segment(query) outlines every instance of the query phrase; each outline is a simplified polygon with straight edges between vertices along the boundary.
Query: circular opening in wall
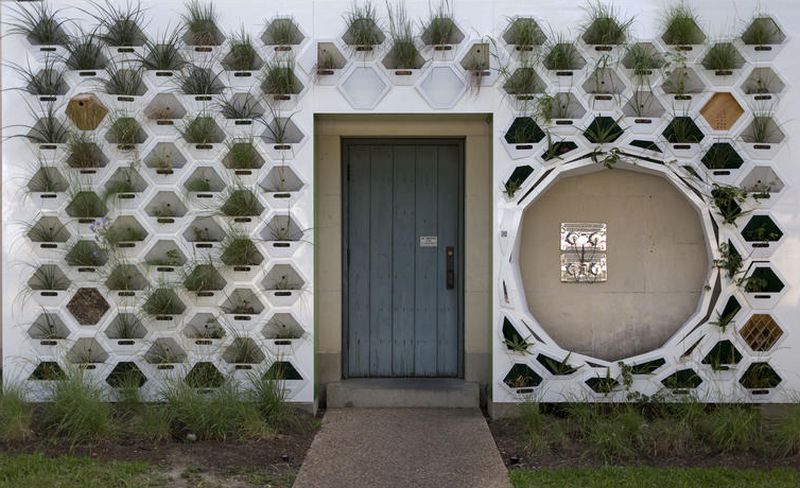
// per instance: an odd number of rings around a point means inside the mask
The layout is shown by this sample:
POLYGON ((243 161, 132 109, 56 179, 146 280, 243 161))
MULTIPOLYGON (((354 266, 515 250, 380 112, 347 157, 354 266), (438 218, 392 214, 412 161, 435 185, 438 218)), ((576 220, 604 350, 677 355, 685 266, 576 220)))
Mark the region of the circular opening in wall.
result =
POLYGON ((707 235, 697 207, 667 179, 652 173, 615 168, 610 170, 585 171, 563 174, 540 193, 524 212, 518 237, 520 241, 519 260, 521 280, 529 310, 539 324, 562 349, 604 360, 613 361, 635 356, 661 347, 692 317, 699 312, 711 268, 707 235), (561 224, 580 224, 606 235, 601 239, 577 240, 578 245, 562 244, 562 228, 573 229, 561 224), (593 270, 581 279, 570 272, 573 257, 593 270))

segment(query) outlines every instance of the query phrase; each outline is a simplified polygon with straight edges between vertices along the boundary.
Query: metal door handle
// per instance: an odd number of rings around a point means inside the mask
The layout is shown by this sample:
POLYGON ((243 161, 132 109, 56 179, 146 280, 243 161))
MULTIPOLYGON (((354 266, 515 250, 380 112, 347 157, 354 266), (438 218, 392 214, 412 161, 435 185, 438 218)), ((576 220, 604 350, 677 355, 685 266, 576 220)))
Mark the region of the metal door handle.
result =
POLYGON ((455 270, 454 247, 450 246, 451 247, 446 247, 446 289, 455 289, 455 270))

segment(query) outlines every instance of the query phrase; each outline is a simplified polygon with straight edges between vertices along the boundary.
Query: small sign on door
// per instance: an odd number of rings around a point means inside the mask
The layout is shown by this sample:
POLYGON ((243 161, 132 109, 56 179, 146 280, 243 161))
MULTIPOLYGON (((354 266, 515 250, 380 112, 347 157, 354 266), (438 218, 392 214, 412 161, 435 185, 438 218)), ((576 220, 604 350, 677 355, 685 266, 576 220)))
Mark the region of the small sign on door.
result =
POLYGON ((438 236, 419 236, 419 246, 422 248, 434 248, 438 247, 438 236))

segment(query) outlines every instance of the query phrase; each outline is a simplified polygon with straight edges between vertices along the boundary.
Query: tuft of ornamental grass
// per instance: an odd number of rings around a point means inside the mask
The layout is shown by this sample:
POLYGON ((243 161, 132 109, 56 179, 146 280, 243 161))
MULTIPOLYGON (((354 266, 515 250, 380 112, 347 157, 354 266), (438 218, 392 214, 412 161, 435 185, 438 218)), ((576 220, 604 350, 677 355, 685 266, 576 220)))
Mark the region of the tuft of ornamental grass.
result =
POLYGON ((683 45, 702 44, 705 40, 705 36, 699 28, 698 18, 693 9, 682 2, 680 2, 668 8, 663 16, 663 23, 665 31, 661 38, 669 45, 683 45))
POLYGON ((180 53, 181 31, 177 29, 171 31, 168 30, 155 40, 145 39, 143 53, 136 54, 142 69, 146 70, 163 71, 177 71, 182 69, 186 63, 183 57, 180 53))
POLYGON ((420 68, 419 55, 414 42, 414 34, 412 21, 408 17, 407 11, 403 3, 399 3, 392 7, 387 1, 387 7, 389 26, 389 32, 392 42, 392 46, 389 54, 387 67, 391 69, 416 69, 420 68))
POLYGON ((267 225, 268 237, 270 241, 282 242, 293 241, 299 241, 304 231, 293 228, 291 217, 288 215, 276 215, 271 222, 267 225))
POLYGON ((85 169, 88 168, 96 168, 102 166, 102 153, 91 134, 84 132, 74 132, 70 137, 67 143, 66 150, 66 162, 69 167, 85 169))
POLYGON ((67 41, 67 35, 63 28, 65 21, 59 17, 60 11, 51 9, 47 2, 37 2, 18 6, 8 23, 9 27, 9 32, 26 37, 32 45, 64 45, 67 41))
POLYGON ((573 41, 567 39, 563 35, 559 35, 553 42, 551 48, 544 58, 543 63, 546 68, 550 70, 558 71, 575 70, 580 68, 582 64, 582 58, 578 51, 577 47, 573 41))
POLYGON ((301 44, 303 36, 291 18, 275 18, 267 27, 265 33, 265 37, 268 41, 268 45, 275 46, 288 46, 301 44))
POLYGON ((780 129, 773 119, 770 112, 757 112, 754 116, 753 120, 748 128, 742 136, 743 140, 748 143, 763 144, 767 144, 778 143, 781 139, 781 133, 780 129))
POLYGON ((126 116, 117 116, 108 131, 108 140, 121 146, 131 146, 144 142, 144 138, 142 134, 142 130, 139 124, 134 117, 126 116))
POLYGON ((257 169, 264 163, 258 151, 254 145, 252 137, 245 139, 235 139, 226 143, 227 151, 227 155, 225 159, 226 166, 232 169, 257 169))
POLYGON ((32 410, 26 400, 25 392, 21 387, 14 385, 4 385, 0 391, 0 441, 7 442, 12 442, 23 441, 31 437, 32 410))
POLYGON ((65 192, 69 187, 69 183, 61 174, 57 168, 50 166, 40 157, 32 167, 31 176, 26 186, 26 190, 30 192, 47 193, 54 193, 65 192))
POLYGON ((51 264, 45 264, 36 268, 28 282, 30 289, 35 290, 64 291, 68 289, 71 284, 70 280, 66 277, 57 265, 51 264))
POLYGON ((301 88, 294 73, 295 68, 293 59, 280 60, 282 59, 277 59, 266 63, 262 71, 261 89, 268 95, 285 95, 296 94, 300 92, 301 88))
POLYGON ((184 287, 189 291, 200 293, 220 289, 223 282, 217 269, 216 264, 209 258, 196 264, 192 267, 188 267, 189 271, 185 274, 183 282, 184 287))
POLYGON ((661 69, 664 65, 664 61, 655 49, 643 43, 630 44, 626 49, 626 53, 623 61, 626 67, 631 70, 637 75, 643 75, 655 70, 661 69))
POLYGON ((25 66, 12 63, 8 63, 9 67, 18 74, 22 81, 23 85, 22 89, 28 93, 37 96, 53 96, 62 95, 67 92, 68 87, 64 78, 64 70, 58 66, 56 57, 48 57, 44 59, 42 68, 37 69, 31 66, 29 60, 25 66))
POLYGON ((779 455, 786 457, 795 455, 800 453, 800 405, 796 404, 786 405, 778 420, 777 418, 771 426, 769 433, 773 443, 774 447, 779 455))
POLYGON ((44 404, 42 414, 42 425, 43 429, 55 436, 64 438, 75 444, 106 438, 111 432, 111 415, 109 405, 104 400, 102 390, 96 385, 92 384, 82 369, 76 369, 69 373, 64 380, 53 382, 50 388, 50 402, 44 404))
POLYGON ((250 266, 259 264, 264 259, 255 243, 246 233, 236 229, 231 229, 227 234, 222 244, 222 251, 220 259, 226 266, 250 266))
POLYGON ((30 130, 25 136, 32 142, 38 144, 62 144, 68 141, 70 133, 67 127, 60 119, 56 113, 56 109, 54 103, 47 103, 44 109, 44 113, 40 116, 35 124, 31 126, 27 126, 30 130))
POLYGON ((784 37, 780 29, 774 21, 769 17, 764 16, 760 16, 753 19, 749 25, 741 35, 742 42, 747 45, 754 45, 759 46, 779 44, 783 41, 784 37))
POLYGON ((65 46, 67 53, 64 61, 68 69, 80 71, 103 69, 106 65, 106 59, 103 53, 103 47, 97 35, 93 32, 87 33, 82 32, 75 36, 68 36, 65 46))
POLYGON ((716 448, 723 452, 733 452, 746 450, 756 443, 761 434, 761 417, 757 409, 748 405, 719 405, 707 416, 711 426, 710 437, 716 448))
POLYGON ((200 114, 185 123, 178 129, 180 133, 187 142, 194 144, 212 144, 222 142, 222 137, 219 132, 219 129, 214 120, 210 115, 200 114))
POLYGON ((705 69, 717 71, 718 70, 722 71, 738 69, 742 64, 740 55, 732 43, 726 42, 714 44, 709 50, 703 59, 702 64, 705 69))
POLYGON ((582 37, 585 42, 590 45, 620 45, 625 43, 627 39, 629 29, 633 22, 633 18, 623 18, 620 12, 613 4, 601 3, 598 1, 592 1, 587 3, 586 10, 588 15, 588 19, 582 37))
POLYGON ((118 95, 131 97, 143 95, 146 90, 142 76, 142 69, 139 67, 135 68, 131 67, 121 67, 111 62, 105 69, 106 77, 103 82, 103 87, 106 93, 113 95, 118 95))
POLYGON ((251 96, 231 96, 220 98, 217 104, 220 112, 225 119, 237 119, 241 120, 248 119, 252 120, 257 119, 263 115, 264 111, 256 98, 251 96))
POLYGON ((243 27, 241 31, 233 36, 230 41, 230 49, 228 54, 223 61, 225 68, 232 71, 253 71, 258 69, 260 59, 249 34, 243 27))
POLYGON ((43 243, 65 242, 69 239, 70 235, 68 230, 57 218, 55 222, 49 223, 42 221, 36 223, 26 222, 24 224, 27 230, 26 234, 32 242, 43 243))
POLYGON ((145 13, 139 1, 126 0, 124 3, 119 0, 105 0, 103 4, 93 3, 96 10, 94 16, 101 28, 100 37, 107 46, 123 47, 142 46, 145 41, 141 28, 145 25, 145 13))
POLYGON ((255 194, 247 188, 240 186, 236 186, 230 189, 226 199, 219 209, 222 214, 229 217, 252 217, 260 215, 263 209, 255 194))
POLYGON ((368 0, 360 4, 354 3, 349 11, 344 15, 345 23, 347 27, 345 41, 349 46, 372 47, 381 44, 384 38, 379 26, 378 21, 377 12, 373 4, 368 0))
POLYGON ((259 411, 263 419, 270 425, 274 427, 279 427, 293 420, 294 412, 290 406, 286 403, 286 392, 285 388, 280 380, 283 376, 278 367, 272 375, 266 374, 259 376, 255 374, 251 374, 249 379, 251 400, 259 411))
POLYGON ((423 33, 422 37, 424 42, 428 45, 437 46, 451 44, 456 44, 459 40, 459 32, 453 17, 452 7, 449 0, 441 0, 436 9, 431 11, 428 20, 422 23, 421 29, 423 33))
POLYGON ((94 241, 84 240, 79 240, 73 244, 64 258, 66 263, 71 266, 78 267, 97 267, 102 266, 108 261, 107 252, 98 246, 94 241))
POLYGON ((546 37, 539 26, 533 18, 527 17, 509 18, 505 36, 506 41, 510 44, 516 46, 522 51, 531 51, 534 47, 542 44, 546 41, 546 37))
POLYGON ((224 90, 224 84, 221 82, 219 73, 215 73, 212 69, 192 64, 188 64, 177 76, 177 81, 180 92, 189 95, 208 95, 221 94, 224 90))
POLYGON ((145 314, 152 316, 167 315, 177 315, 183 313, 184 307, 177 295, 173 292, 171 284, 162 283, 146 291, 143 301, 142 310, 145 314))
POLYGON ((217 46, 222 44, 224 38, 218 29, 216 25, 217 14, 213 3, 196 0, 190 0, 185 5, 186 13, 182 15, 186 33, 185 37, 187 44, 195 46, 217 46))
POLYGON ((203 178, 202 176, 198 176, 189 179, 184 186, 188 192, 210 192, 212 187, 210 182, 208 178, 203 178))
MULTIPOLYGON (((261 350, 253 339, 241 334, 234 332, 233 340, 226 352, 226 357, 231 363, 238 364, 255 364, 262 360, 264 356, 261 350)), ((253 313, 252 308, 246 302, 242 303, 240 298, 240 303, 225 311, 228 313, 243 313, 241 314, 253 313)))

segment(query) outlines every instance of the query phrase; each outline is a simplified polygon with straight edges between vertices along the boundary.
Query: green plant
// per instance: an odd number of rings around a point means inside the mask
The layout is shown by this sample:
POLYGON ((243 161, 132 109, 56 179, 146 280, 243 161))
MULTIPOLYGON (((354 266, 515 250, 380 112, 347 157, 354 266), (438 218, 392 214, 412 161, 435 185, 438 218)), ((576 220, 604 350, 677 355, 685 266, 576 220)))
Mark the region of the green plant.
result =
POLYGON ((224 84, 220 81, 219 74, 207 67, 202 67, 195 64, 187 64, 182 71, 179 72, 176 80, 180 91, 184 94, 206 96, 224 93, 224 84))
POLYGON ((101 218, 109 211, 101 199, 93 191, 89 191, 81 188, 70 188, 71 197, 71 201, 68 207, 68 211, 70 216, 82 219, 90 219, 101 218))
POLYGON ((387 7, 389 26, 389 32, 392 43, 392 47, 386 62, 389 69, 415 69, 419 68, 419 55, 414 42, 413 25, 411 21, 408 17, 406 9, 403 3, 399 3, 392 7, 387 1, 387 7))
POLYGON ((125 194, 135 193, 139 190, 134 186, 133 177, 133 173, 135 173, 132 167, 128 167, 126 168, 122 168, 121 173, 121 177, 110 180, 105 184, 104 200, 106 202, 118 195, 125 194))
POLYGON ((225 144, 228 151, 226 158, 226 164, 229 168, 236 169, 257 169, 262 165, 262 160, 253 142, 252 138, 246 139, 235 139, 225 144))
POLYGON ((252 71, 258 69, 259 57, 250 37, 250 35, 243 29, 230 40, 230 49, 229 53, 226 57, 224 63, 227 69, 234 71, 252 71))
MULTIPOLYGON (((126 312, 118 315, 114 323, 115 328, 114 331, 115 332, 114 337, 116 339, 126 340, 137 339, 141 337, 140 333, 141 325, 139 318, 133 313, 126 312)), ((130 383, 131 378, 123 378, 123 383, 119 386, 123 386, 130 383)), ((109 285, 109 289, 130 289, 128 288, 116 288, 109 285)), ((138 374, 137 377, 136 389, 138 392, 138 374)), ((120 284, 125 285, 125 283, 120 284)))
POLYGON ((794 455, 800 452, 800 407, 796 404, 785 405, 784 410, 771 426, 770 431, 770 436, 778 453, 785 457, 794 455))
POLYGON ((65 46, 68 55, 65 58, 65 65, 72 70, 91 70, 104 68, 106 64, 102 44, 98 42, 98 38, 95 33, 87 33, 81 32, 77 35, 68 37, 65 46))
POLYGON ((291 120, 294 115, 294 113, 287 116, 279 116, 279 112, 270 106, 270 110, 272 114, 272 120, 270 123, 264 124, 268 133, 263 136, 270 143, 277 145, 289 144, 297 141, 289 141, 289 130, 291 126, 291 120))
POLYGON ((40 69, 36 69, 31 66, 29 60, 25 66, 9 62, 7 65, 18 74, 23 81, 23 85, 22 89, 26 92, 36 96, 55 96, 64 94, 67 89, 63 70, 57 64, 57 59, 53 57, 48 57, 43 60, 43 65, 40 69))
POLYGON ((221 278, 213 261, 210 257, 188 268, 183 280, 184 287, 189 291, 200 293, 216 290, 220 288, 220 284, 221 278))
POLYGON ((652 71, 660 69, 664 66, 664 62, 657 50, 646 44, 642 43, 635 43, 627 46, 624 58, 624 62, 627 68, 633 71, 636 76, 644 76, 649 75, 652 71))
POLYGON ((34 143, 39 144, 61 144, 66 143, 70 135, 69 130, 61 121, 56 113, 56 109, 53 103, 47 103, 45 107, 42 115, 33 126, 24 126, 31 130, 24 136, 34 143))
POLYGON ((59 18, 60 11, 51 9, 47 3, 38 2, 16 9, 14 16, 9 20, 9 32, 26 37, 33 45, 62 45, 67 42, 67 37, 62 27, 65 21, 59 18))
POLYGON ((747 132, 742 137, 746 142, 760 144, 769 144, 778 142, 780 137, 780 130, 773 120, 770 112, 760 112, 755 114, 747 132))
POLYGON ((220 211, 223 215, 231 217, 249 217, 261 215, 262 208, 255 194, 248 189, 238 186, 234 186, 229 192, 228 196, 220 208, 220 211))
POLYGON ((143 80, 141 68, 121 67, 111 62, 106 68, 106 77, 103 82, 103 86, 106 93, 114 95, 119 95, 131 97, 141 95, 146 91, 143 80))
POLYGON ((180 53, 180 40, 181 30, 177 30, 167 31, 155 40, 145 39, 143 53, 137 55, 137 57, 142 69, 146 70, 169 71, 176 71, 180 70, 185 66, 186 62, 180 53))
POLYGON ((277 215, 267 226, 268 236, 268 240, 273 241, 298 241, 302 237, 303 231, 295 228, 289 214, 285 215, 277 215))
POLYGON ((623 131, 619 125, 619 120, 606 116, 598 116, 586 128, 583 133, 584 137, 590 142, 594 144, 606 144, 614 141, 622 135, 623 131))
POLYGON ((503 343, 510 351, 528 354, 530 354, 529 348, 534 344, 523 337, 516 335, 510 338, 504 339, 503 343))
POLYGON ((732 280, 740 273, 743 263, 743 259, 734 246, 729 243, 721 243, 719 246, 719 251, 720 257, 714 260, 715 267, 725 270, 728 278, 732 280))
POLYGON ((601 457, 605 463, 633 458, 635 453, 634 446, 636 437, 643 422, 640 416, 631 409, 622 409, 622 411, 611 415, 598 416, 596 420, 588 429, 585 439, 592 451, 601 457))
POLYGON ((249 266, 259 264, 263 258, 254 242, 245 233, 234 231, 230 231, 223 242, 222 247, 221 261, 228 266, 249 266))
POLYGON ((190 179, 185 183, 185 187, 187 191, 192 192, 207 192, 211 191, 211 182, 206 178, 201 177, 203 176, 199 176, 190 179))
POLYGON ((291 59, 277 59, 266 63, 262 71, 261 88, 264 93, 271 95, 287 95, 299 93, 301 87, 294 73, 294 61, 291 59))
POLYGON ((542 44, 546 41, 546 37, 534 19, 523 17, 521 18, 509 18, 505 37, 508 43, 517 47, 519 51, 525 52, 532 51, 534 47, 542 44))
POLYGON ((736 220, 744 213, 739 205, 746 200, 747 194, 745 190, 734 186, 714 184, 711 191, 711 195, 713 202, 726 224, 735 224, 736 220))
POLYGON ((741 66, 740 56, 733 44, 728 42, 714 44, 708 51, 703 59, 702 64, 705 69, 717 71, 727 71, 735 69, 741 66))
POLYGON ((353 3, 352 7, 344 16, 345 21, 347 28, 347 35, 345 41, 350 45, 364 48, 367 47, 371 48, 383 42, 383 36, 378 25, 377 13, 373 4, 367 0, 361 4, 353 3))
POLYGON ((268 40, 268 44, 274 46, 287 46, 300 44, 303 38, 302 34, 297 27, 292 19, 288 18, 276 18, 266 27, 265 36, 268 40))
POLYGON ((58 221, 52 224, 42 222, 40 223, 24 223, 27 230, 26 234, 33 242, 44 243, 53 243, 66 241, 69 237, 69 233, 64 225, 58 221))
POLYGON ((27 402, 24 390, 20 386, 6 384, 0 391, 0 440, 7 442, 23 441, 31 436, 32 410, 27 402))
POLYGON ((541 93, 544 89, 543 84, 535 70, 531 67, 524 66, 517 69, 506 78, 503 88, 507 93, 514 95, 526 95, 534 93, 541 93))
POLYGON ((145 41, 140 28, 145 22, 144 11, 138 1, 126 0, 124 4, 110 0, 105 0, 103 5, 97 3, 93 4, 98 13, 94 16, 102 28, 101 38, 108 46, 123 47, 139 46, 145 41))
POLYGON ((449 0, 440 0, 439 4, 435 10, 431 10, 428 20, 422 24, 421 29, 423 33, 423 40, 427 45, 438 46, 450 44, 456 44, 458 41, 459 32, 453 17, 452 7, 449 0))
POLYGON ((220 113, 227 119, 248 119, 252 120, 260 118, 263 114, 263 110, 258 101, 255 97, 238 97, 232 96, 230 97, 221 97, 217 103, 220 113))
POLYGON ((102 154, 94 140, 91 134, 84 132, 76 132, 71 134, 67 142, 66 151, 66 162, 70 167, 83 169, 90 168, 96 168, 102 166, 102 154))
POLYGON ((701 141, 704 135, 689 115, 675 116, 663 133, 664 137, 671 143, 686 144, 697 143, 701 141))
POLYGON ((238 364, 254 364, 260 361, 263 357, 263 353, 257 345, 255 341, 245 336, 241 336, 235 335, 235 336, 231 345, 226 352, 231 355, 228 358, 231 363, 238 364))
POLYGON ((250 399, 256 407, 260 413, 262 418, 270 425, 274 427, 280 426, 291 420, 293 416, 293 412, 290 406, 286 402, 286 392, 285 388, 280 380, 282 376, 280 373, 272 375, 268 374, 260 375, 251 372, 250 379, 250 399))
MULTIPOLYGON (((113 268, 106 279, 106 286, 111 290, 135 290, 140 287, 137 286, 140 279, 138 274, 134 274, 128 266, 122 265, 113 268)), ((118 331, 122 329, 123 325, 136 325, 125 321, 122 319, 128 315, 123 314, 118 315, 117 323, 120 325, 118 331)), ((131 337, 119 337, 125 339, 131 337)))
POLYGON ((760 423, 761 419, 757 409, 749 406, 741 405, 718 405, 709 417, 712 423, 711 438, 717 448, 724 452, 732 452, 746 449, 756 441, 760 435, 760 423))
POLYGON ((742 41, 747 45, 754 45, 761 46, 781 43, 784 36, 775 22, 770 17, 760 16, 753 19, 741 36, 742 41))
POLYGON ((560 34, 553 43, 551 48, 543 61, 544 66, 549 70, 560 71, 576 70, 582 66, 583 60, 579 53, 576 45, 572 41, 568 40, 560 34))
POLYGON ((178 297, 172 290, 173 285, 162 283, 146 291, 143 301, 142 310, 147 314, 152 316, 165 315, 176 315, 182 313, 184 308, 178 297))
POLYGON ((51 264, 45 264, 36 268, 28 283, 29 287, 33 290, 45 290, 52 291, 56 290, 60 291, 67 290, 71 284, 70 280, 63 274, 58 266, 51 264))
POLYGON ((179 128, 179 131, 186 141, 193 144, 210 144, 219 142, 220 137, 218 128, 211 115, 199 114, 179 128))
POLYGON ((71 266, 82 267, 94 267, 103 266, 107 260, 107 253, 96 245, 93 241, 83 240, 79 240, 72 245, 65 257, 67 264, 71 266))
POLYGON ((102 390, 89 380, 81 369, 75 369, 64 380, 51 383, 50 402, 43 404, 42 423, 43 427, 57 436, 66 438, 74 444, 91 441, 105 437, 111 432, 111 425, 110 409, 104 400, 102 390))
POLYGON ((597 1, 588 2, 586 8, 588 15, 588 19, 584 28, 583 39, 588 45, 619 45, 624 44, 627 38, 627 33, 633 21, 632 17, 628 19, 623 19, 617 8, 612 4, 604 4, 597 1))
POLYGON ((142 130, 139 124, 134 117, 122 116, 118 115, 108 130, 108 139, 120 146, 127 147, 131 147, 144 141, 142 134, 142 130))
POLYGON ((668 8, 664 14, 663 23, 666 28, 662 38, 668 45, 683 45, 702 44, 706 37, 701 32, 698 27, 698 17, 692 9, 681 2, 668 8))
POLYGON ((182 15, 185 26, 187 44, 198 46, 214 46, 222 44, 224 38, 217 28, 216 23, 217 15, 213 3, 204 3, 199 0, 190 0, 185 5, 186 9, 186 13, 182 15))

